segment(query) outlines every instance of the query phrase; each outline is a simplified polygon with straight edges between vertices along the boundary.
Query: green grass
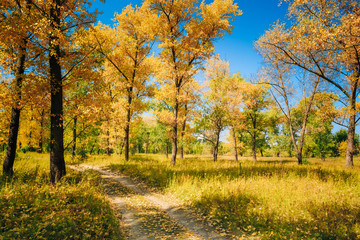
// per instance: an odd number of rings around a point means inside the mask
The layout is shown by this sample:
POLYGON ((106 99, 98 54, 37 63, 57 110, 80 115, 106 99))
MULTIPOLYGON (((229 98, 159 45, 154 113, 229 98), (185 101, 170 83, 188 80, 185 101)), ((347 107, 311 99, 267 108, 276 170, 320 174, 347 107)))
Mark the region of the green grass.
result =
MULTIPOLYGON (((171 166, 168 159, 154 155, 135 155, 128 163, 115 156, 109 158, 102 156, 89 159, 89 164, 97 164, 108 165, 114 170, 126 173, 145 182, 152 187, 166 194, 170 197, 174 197, 187 205, 194 207, 201 213, 215 224, 238 236, 247 235, 258 236, 262 239, 360 239, 360 189, 359 185, 360 173, 358 165, 353 169, 346 169, 343 159, 330 159, 325 162, 315 159, 308 159, 309 164, 302 166, 297 165, 295 159, 275 159, 263 158, 256 164, 243 158, 240 164, 225 158, 215 163, 207 158, 198 158, 194 157, 183 160, 179 160, 176 166, 171 166)), ((354 164, 359 164, 357 159, 354 164)))
POLYGON ((0 239, 123 239, 123 235, 119 227, 119 223, 103 193, 101 187, 100 178, 95 172, 86 172, 82 174, 68 170, 67 176, 59 183, 55 185, 51 185, 49 179, 49 156, 45 154, 26 153, 28 154, 19 154, 14 167, 15 174, 14 178, 10 180, 0 175, 0 239))

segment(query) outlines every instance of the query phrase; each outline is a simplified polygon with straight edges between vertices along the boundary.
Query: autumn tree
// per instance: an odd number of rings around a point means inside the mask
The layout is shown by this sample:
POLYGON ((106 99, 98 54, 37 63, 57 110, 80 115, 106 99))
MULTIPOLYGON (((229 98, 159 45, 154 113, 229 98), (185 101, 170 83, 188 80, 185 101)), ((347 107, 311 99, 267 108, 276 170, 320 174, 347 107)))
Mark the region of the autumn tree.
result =
POLYGON ((244 80, 239 73, 235 73, 228 81, 227 96, 229 100, 226 106, 227 112, 228 124, 230 128, 230 135, 232 136, 231 141, 233 144, 235 161, 238 161, 238 150, 242 153, 241 149, 244 147, 241 142, 238 142, 238 139, 242 137, 238 133, 245 129, 245 117, 242 111, 243 101, 243 97, 241 93, 241 87, 244 80))
POLYGON ((213 147, 213 161, 217 160, 220 137, 220 133, 230 124, 230 119, 236 114, 235 110, 240 106, 236 104, 234 97, 239 96, 238 90, 239 86, 242 82, 242 78, 236 75, 231 77, 229 66, 229 62, 220 59, 219 56, 215 56, 207 61, 205 68, 205 78, 206 76, 205 88, 203 92, 203 96, 202 111, 200 119, 197 120, 197 131, 203 139, 211 143, 213 147))
POLYGON ((180 138, 180 158, 183 159, 184 157, 184 149, 190 141, 193 130, 191 126, 191 123, 194 117, 199 111, 198 105, 200 101, 200 87, 196 81, 191 81, 192 86, 187 88, 184 95, 182 99, 183 106, 179 108, 179 118, 178 118, 181 129, 178 134, 180 138))
POLYGON ((302 157, 308 119, 314 102, 314 98, 319 90, 320 78, 312 79, 314 76, 310 75, 305 71, 297 71, 290 66, 277 61, 276 56, 272 55, 271 50, 269 53, 267 48, 261 48, 258 44, 257 46, 266 60, 266 65, 262 73, 264 78, 264 81, 272 87, 271 92, 278 107, 284 115, 286 119, 290 134, 292 143, 296 152, 298 164, 302 164, 302 157), (292 110, 299 99, 299 95, 304 99, 301 111, 301 118, 296 118, 292 110), (295 125, 301 120, 299 127, 295 125))
POLYGON ((88 134, 90 138, 95 127, 101 116, 99 110, 103 104, 107 104, 104 100, 104 93, 102 92, 104 83, 103 78, 103 66, 104 58, 97 53, 96 46, 88 43, 88 31, 85 29, 80 29, 73 34, 71 55, 73 55, 65 66, 67 71, 64 81, 64 115, 63 119, 64 123, 64 150, 71 148, 71 152, 72 158, 81 151, 83 157, 85 153, 86 142, 89 138, 84 135, 88 134), (83 140, 81 144, 81 150, 78 152, 77 143, 80 137, 83 140))
POLYGON ((123 96, 119 90, 123 89, 123 83, 118 79, 118 75, 113 72, 111 68, 105 66, 109 63, 105 62, 104 70, 100 72, 102 81, 100 90, 99 91, 99 95, 98 102, 100 103, 98 107, 99 111, 100 133, 100 148, 105 149, 106 154, 110 156, 120 141, 124 136, 123 132, 126 120, 126 115, 124 107, 126 105, 126 101, 123 96))
POLYGON ((149 55, 153 44, 155 40, 155 31, 158 25, 157 16, 152 13, 148 5, 144 4, 140 7, 133 8, 132 6, 126 7, 121 14, 115 15, 115 27, 113 28, 100 24, 92 33, 94 40, 98 46, 98 50, 105 58, 107 62, 106 65, 115 76, 116 80, 122 84, 116 91, 121 95, 117 96, 126 98, 124 105, 126 115, 124 127, 125 160, 129 160, 129 141, 130 127, 132 119, 146 109, 143 99, 151 95, 153 89, 149 84, 149 78, 152 72, 152 59, 149 55))
POLYGON ((47 51, 47 65, 43 65, 39 72, 43 68, 48 69, 47 77, 49 78, 50 94, 50 133, 50 179, 52 183, 59 180, 66 174, 64 156, 63 131, 63 81, 67 78, 74 68, 83 58, 78 61, 72 61, 79 58, 78 51, 74 49, 73 40, 77 35, 78 30, 83 29, 95 20, 98 11, 89 12, 90 5, 90 1, 86 0, 75 1, 71 0, 53 0, 49 2, 30 0, 30 3, 36 15, 42 19, 41 23, 36 27, 40 30, 36 37, 38 38, 37 44, 43 49, 47 51))
MULTIPOLYGON (((35 151, 42 152, 44 145, 44 143, 48 137, 48 119, 49 121, 48 115, 44 115, 49 113, 49 104, 36 106, 32 104, 26 103, 22 110, 21 119, 20 119, 22 126, 19 130, 19 136, 18 140, 19 144, 18 145, 22 147, 21 150, 26 151, 35 151)), ((49 98, 45 98, 44 100, 49 100, 49 98)))
POLYGON ((82 154, 84 155, 85 142, 90 136, 93 129, 100 120, 99 104, 97 101, 101 102, 103 100, 103 96, 99 96, 99 92, 101 87, 100 75, 94 66, 88 66, 85 64, 79 64, 79 68, 93 72, 74 72, 70 78, 64 90, 66 94, 65 98, 64 111, 66 115, 64 119, 64 149, 66 150, 71 147, 71 155, 73 159, 79 151, 77 145, 78 140, 82 139, 82 154), (84 77, 92 79, 92 81, 82 78, 84 77))
POLYGON ((7 150, 3 166, 3 173, 6 175, 13 175, 13 166, 15 158, 18 134, 19 130, 19 124, 21 105, 22 87, 25 75, 25 71, 28 66, 27 62, 28 50, 28 43, 32 34, 34 34, 34 30, 31 24, 36 22, 38 19, 32 12, 32 7, 29 0, 25 1, 9 1, 5 0, 0 3, 0 9, 2 13, 0 17, 0 29, 1 33, 0 38, 0 64, 4 71, 14 76, 13 88, 12 93, 13 99, 8 139, 7 150))
POLYGON ((309 125, 314 128, 310 130, 310 134, 308 134, 309 138, 305 145, 304 144, 305 155, 316 156, 321 158, 321 160, 325 161, 326 157, 331 156, 333 156, 335 145, 334 137, 332 133, 333 126, 331 123, 327 122, 314 122, 314 124, 310 123, 309 125))
POLYGON ((274 154, 272 155, 278 157, 285 155, 283 154, 287 153, 291 152, 292 148, 289 150, 290 147, 293 146, 291 139, 291 138, 288 133, 289 129, 287 124, 287 120, 281 115, 280 114, 277 125, 274 129, 269 135, 268 143, 270 147, 270 152, 274 154))
POLYGON ((10 105, 8 96, 12 94, 10 94, 10 89, 6 83, 2 81, 0 83, 0 119, 2 119, 2 121, 0 121, 0 141, 1 151, 4 152, 6 151, 6 147, 8 138, 8 129, 10 124, 11 104, 10 105))
POLYGON ((339 99, 336 95, 332 93, 321 92, 316 94, 309 118, 309 123, 306 130, 309 137, 309 142, 311 146, 308 151, 313 155, 319 156, 323 161, 327 156, 334 155, 335 151, 335 143, 333 133, 332 135, 333 123, 339 113, 335 106, 335 102, 339 99))
POLYGON ((160 42, 158 46, 161 50, 159 55, 162 62, 162 71, 158 74, 157 78, 161 85, 167 90, 168 97, 163 98, 171 108, 172 115, 172 150, 171 163, 175 165, 176 161, 178 138, 179 110, 183 104, 182 99, 184 91, 192 80, 203 60, 207 59, 214 51, 213 43, 215 39, 221 37, 226 33, 230 33, 232 28, 230 22, 233 17, 242 14, 232 0, 216 0, 210 4, 203 2, 200 5, 198 0, 176 0, 172 1, 154 0, 148 0, 144 2, 149 4, 154 12, 158 14, 161 23, 158 28, 158 38, 160 42))
POLYGON ((10 84, 8 81, 4 81, 3 76, 1 76, 0 87, 0 110, 1 108, 0 115, 1 119, 3 119, 0 123, 0 139, 2 147, 2 151, 6 152, 6 148, 8 140, 8 131, 10 123, 11 116, 12 100, 9 96, 11 96, 11 89, 10 84))
POLYGON ((257 162, 256 149, 257 151, 257 144, 259 137, 264 131, 270 120, 264 112, 272 106, 272 102, 269 96, 268 87, 263 84, 252 83, 244 81, 241 86, 241 91, 243 102, 243 109, 242 113, 244 116, 244 123, 245 125, 244 130, 249 134, 251 138, 252 152, 254 162, 257 162))
POLYGON ((337 111, 334 106, 334 101, 337 100, 337 96, 331 93, 319 92, 312 96, 306 97, 300 100, 297 105, 295 105, 291 111, 293 116, 295 120, 292 125, 294 132, 300 132, 296 129, 301 129, 301 134, 299 138, 303 137, 303 134, 307 136, 308 140, 303 142, 302 148, 303 147, 307 146, 308 150, 312 141, 315 144, 313 148, 321 151, 321 147, 325 150, 325 137, 324 133, 331 131, 330 127, 335 118, 337 111), (319 145, 322 141, 323 146, 318 146, 315 142, 316 141, 319 145), (323 134, 323 139, 319 138, 323 134), (305 118, 307 122, 304 124, 305 118), (308 104, 312 101, 311 105, 308 104), (307 109, 308 107, 308 111, 304 111, 307 109))
POLYGON ((356 28, 359 17, 359 2, 356 0, 332 0, 328 1, 314 0, 301 0, 299 1, 290 1, 289 12, 292 18, 291 27, 287 28, 285 24, 281 23, 277 23, 258 40, 258 45, 262 48, 266 48, 268 53, 272 55, 276 61, 302 69, 315 76, 313 79, 317 79, 317 77, 333 86, 345 104, 346 111, 344 115, 347 119, 348 137, 346 160, 346 165, 352 168, 353 164, 355 127, 357 120, 357 108, 356 100, 358 96, 360 71, 359 50, 359 28, 356 28))

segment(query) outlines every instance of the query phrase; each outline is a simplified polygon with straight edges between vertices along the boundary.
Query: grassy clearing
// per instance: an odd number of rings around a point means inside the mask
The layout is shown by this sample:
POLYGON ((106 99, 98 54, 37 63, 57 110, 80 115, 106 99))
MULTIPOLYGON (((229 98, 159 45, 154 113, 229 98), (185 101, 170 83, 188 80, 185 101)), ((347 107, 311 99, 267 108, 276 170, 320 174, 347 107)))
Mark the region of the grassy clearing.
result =
POLYGON ((69 171, 65 179, 60 183, 55 186, 51 185, 49 179, 49 156, 44 154, 26 153, 28 154, 20 154, 14 167, 15 171, 15 176, 12 180, 8 180, 0 175, 0 239, 123 239, 123 235, 119 227, 119 224, 103 194, 100 184, 100 178, 96 173, 88 171, 82 174, 69 171))
MULTIPOLYGON (((89 159, 89 163, 108 165, 114 170, 123 172, 144 181, 152 187, 162 191, 170 197, 174 196, 185 204, 195 207, 202 214, 210 219, 215 224, 238 236, 243 234, 257 236, 263 239, 360 239, 360 189, 359 185, 360 175, 359 166, 352 169, 345 169, 345 163, 339 159, 331 159, 325 162, 315 159, 308 159, 309 164, 298 167, 294 159, 260 159, 257 165, 246 159, 242 159, 240 164, 230 160, 223 159, 215 163, 207 159, 194 157, 183 160, 179 160, 176 166, 169 166, 169 160, 159 156, 151 155, 136 155, 127 163, 115 156, 110 158, 102 156, 89 159)), ((355 164, 359 162, 355 160, 355 164)))

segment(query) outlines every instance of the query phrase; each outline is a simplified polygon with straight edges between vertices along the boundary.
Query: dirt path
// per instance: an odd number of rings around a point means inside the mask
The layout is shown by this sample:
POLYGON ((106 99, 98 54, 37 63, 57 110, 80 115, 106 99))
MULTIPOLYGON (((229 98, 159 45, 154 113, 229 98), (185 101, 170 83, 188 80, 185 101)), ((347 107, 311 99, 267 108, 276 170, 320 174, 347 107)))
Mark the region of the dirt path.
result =
POLYGON ((104 182, 104 188, 113 203, 116 204, 122 216, 122 220, 129 239, 220 239, 233 239, 224 233, 219 233, 215 232, 215 228, 208 223, 198 217, 189 210, 182 208, 171 202, 165 199, 163 195, 157 194, 150 192, 140 185, 132 180, 127 176, 119 173, 113 173, 108 170, 93 166, 83 164, 76 166, 68 166, 74 170, 83 171, 87 169, 91 169, 99 172, 104 182))

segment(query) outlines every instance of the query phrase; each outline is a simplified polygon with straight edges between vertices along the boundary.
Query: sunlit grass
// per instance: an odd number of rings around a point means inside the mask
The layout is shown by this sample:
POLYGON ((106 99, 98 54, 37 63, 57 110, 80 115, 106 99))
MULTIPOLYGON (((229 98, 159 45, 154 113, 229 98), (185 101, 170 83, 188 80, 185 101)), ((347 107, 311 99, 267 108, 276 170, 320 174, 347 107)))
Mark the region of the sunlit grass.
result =
MULTIPOLYGON (((358 165, 353 169, 346 169, 344 159, 330 159, 324 162, 317 159, 307 159, 308 165, 298 166, 295 159, 287 158, 278 159, 261 158, 256 165, 250 159, 242 158, 238 164, 229 157, 225 157, 214 163, 209 158, 189 157, 184 160, 179 159, 175 166, 171 166, 168 159, 155 155, 135 155, 130 162, 124 162, 120 156, 107 157, 99 156, 89 159, 89 164, 96 164, 109 165, 112 169, 132 175, 171 197, 175 197, 186 204, 194 207, 216 224, 239 236, 246 234, 259 236, 263 239, 360 239, 360 189, 359 184, 360 174, 358 165)), ((355 158, 355 164, 359 164, 359 160, 355 158)))
POLYGON ((14 178, 10 180, 0 175, 0 239, 123 239, 123 235, 119 227, 119 222, 112 211, 108 202, 102 192, 99 175, 93 172, 86 172, 82 174, 68 170, 68 174, 61 182, 56 185, 51 185, 49 179, 49 155, 45 154, 28 153, 26 154, 19 154, 16 160, 14 168, 15 173, 14 178))

